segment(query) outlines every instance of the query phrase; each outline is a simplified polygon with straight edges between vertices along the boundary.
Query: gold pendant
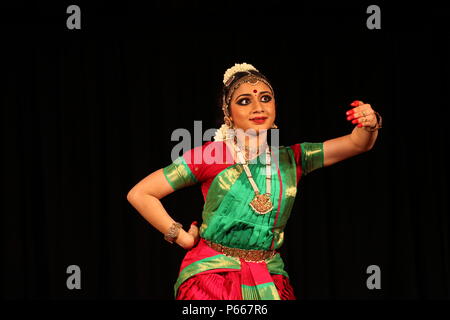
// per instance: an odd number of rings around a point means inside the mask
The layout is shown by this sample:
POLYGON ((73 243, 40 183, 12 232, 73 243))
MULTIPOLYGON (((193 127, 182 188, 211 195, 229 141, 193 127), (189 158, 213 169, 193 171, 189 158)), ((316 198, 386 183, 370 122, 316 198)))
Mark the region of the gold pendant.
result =
POLYGON ((253 210, 260 214, 265 214, 273 209, 273 205, 270 199, 270 194, 266 193, 264 194, 257 194, 254 198, 250 203, 249 205, 251 206, 253 210))

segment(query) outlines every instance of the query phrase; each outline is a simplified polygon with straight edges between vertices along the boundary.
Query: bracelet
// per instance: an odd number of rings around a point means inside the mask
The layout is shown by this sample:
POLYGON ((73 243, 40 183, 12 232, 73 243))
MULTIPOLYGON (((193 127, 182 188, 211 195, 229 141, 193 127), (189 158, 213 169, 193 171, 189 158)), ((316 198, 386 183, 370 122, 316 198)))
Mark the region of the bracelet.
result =
POLYGON ((382 128, 382 118, 380 114, 378 112, 374 111, 375 116, 376 114, 377 120, 377 124, 373 127, 364 127, 365 130, 369 132, 373 132, 381 128, 382 128))
POLYGON ((164 239, 170 243, 173 243, 176 239, 178 236, 179 232, 182 227, 182 226, 180 223, 176 222, 174 222, 170 227, 168 231, 164 236, 164 239))

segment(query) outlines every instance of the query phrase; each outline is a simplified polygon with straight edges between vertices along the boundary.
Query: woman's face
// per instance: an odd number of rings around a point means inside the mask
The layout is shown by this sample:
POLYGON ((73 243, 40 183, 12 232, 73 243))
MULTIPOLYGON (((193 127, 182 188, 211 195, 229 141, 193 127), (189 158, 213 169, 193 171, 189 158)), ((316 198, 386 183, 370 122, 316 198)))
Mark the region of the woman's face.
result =
POLYGON ((235 127, 243 130, 254 129, 258 134, 260 130, 267 130, 271 128, 275 120, 275 101, 270 89, 266 84, 261 81, 257 82, 259 83, 253 84, 246 82, 240 85, 234 92, 231 98, 230 103, 231 120, 233 121, 235 127))

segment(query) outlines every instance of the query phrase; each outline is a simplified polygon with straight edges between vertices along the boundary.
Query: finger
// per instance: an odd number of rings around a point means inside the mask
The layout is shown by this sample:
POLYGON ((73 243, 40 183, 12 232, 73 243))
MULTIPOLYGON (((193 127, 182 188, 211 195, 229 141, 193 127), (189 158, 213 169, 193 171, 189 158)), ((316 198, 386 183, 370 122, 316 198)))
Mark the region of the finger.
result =
POLYGON ((347 120, 352 120, 359 117, 359 115, 361 111, 360 107, 355 107, 355 108, 346 112, 347 118, 347 120))
POLYGON ((373 115, 359 117, 359 118, 352 120, 352 123, 358 125, 358 127, 368 126, 372 126, 376 125, 376 117, 372 114, 373 115))
POLYGON ((364 104, 363 102, 359 100, 356 100, 354 101, 350 104, 352 107, 357 107, 364 104))
POLYGON ((351 109, 347 111, 346 110, 346 115, 349 116, 353 114, 356 110, 354 110, 358 108, 356 107, 358 106, 354 105, 354 101, 352 104, 349 105, 354 109, 351 109))
POLYGON ((357 100, 353 101, 351 104, 350 102, 350 106, 355 107, 359 106, 359 102, 360 101, 357 100))
POLYGON ((198 229, 190 229, 187 233, 193 237, 194 238, 196 238, 199 234, 198 229))
POLYGON ((354 108, 353 110, 358 111, 371 111, 373 110, 370 104, 363 104, 359 105, 360 106, 354 108))
POLYGON ((360 111, 361 106, 365 105, 364 104, 362 101, 356 100, 349 105, 354 108, 350 110, 349 109, 346 113, 347 117, 347 120, 351 120, 354 119, 350 116, 352 115, 356 112, 360 111))
POLYGON ((375 113, 365 114, 366 113, 362 114, 358 117, 353 117, 355 118, 350 121, 354 124, 370 122, 371 123, 376 120, 375 113))
POLYGON ((352 123, 357 124, 355 123, 360 123, 371 122, 373 118, 373 115, 368 115, 362 116, 361 114, 361 116, 356 118, 352 120, 352 123))
POLYGON ((361 101, 357 100, 355 100, 349 105, 353 107, 354 108, 348 111, 347 110, 347 115, 351 114, 359 110, 364 109, 365 111, 367 105, 368 106, 370 107, 370 105, 366 104, 361 101))
POLYGON ((356 100, 349 105, 355 106, 354 108, 346 112, 347 119, 348 121, 352 121, 353 125, 359 123, 359 121, 353 121, 356 119, 360 119, 358 118, 364 117, 370 120, 363 120, 364 122, 371 121, 374 114, 374 112, 370 104, 364 104, 362 101, 356 100))
POLYGON ((191 225, 188 231, 188 233, 192 234, 194 235, 197 231, 198 233, 198 229, 197 224, 198 224, 195 220, 191 225))
POLYGON ((353 114, 353 118, 368 117, 373 115, 374 113, 374 111, 372 110, 364 109, 360 109, 360 110, 354 113, 353 114))

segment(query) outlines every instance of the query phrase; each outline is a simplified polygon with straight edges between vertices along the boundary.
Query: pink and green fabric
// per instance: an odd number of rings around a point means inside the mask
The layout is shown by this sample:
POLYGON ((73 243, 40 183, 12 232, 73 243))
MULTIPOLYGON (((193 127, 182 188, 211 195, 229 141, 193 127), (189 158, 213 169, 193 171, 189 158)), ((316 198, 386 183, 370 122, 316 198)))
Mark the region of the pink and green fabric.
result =
MULTIPOLYGON (((255 195, 241 164, 234 162, 226 144, 221 141, 213 141, 192 149, 186 152, 171 164, 162 169, 169 183, 175 190, 200 183, 205 202, 203 208, 200 235, 202 239, 197 246, 187 252, 181 266, 179 275, 174 287, 176 299, 247 299, 251 300, 268 299, 295 299, 280 253, 263 262, 247 262, 241 259, 224 255, 207 246, 203 239, 218 243, 228 247, 244 249, 269 250, 278 249, 282 246, 284 239, 284 230, 292 209, 297 191, 297 186, 301 177, 323 166, 323 143, 303 143, 290 146, 272 147, 272 178, 271 191, 274 208, 271 212, 262 215, 253 211, 249 204, 255 195)), ((259 190, 265 190, 265 157, 258 158, 256 162, 248 165, 259 190)))

